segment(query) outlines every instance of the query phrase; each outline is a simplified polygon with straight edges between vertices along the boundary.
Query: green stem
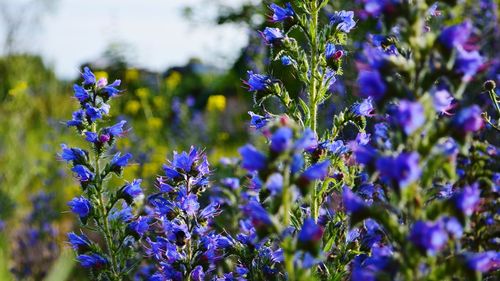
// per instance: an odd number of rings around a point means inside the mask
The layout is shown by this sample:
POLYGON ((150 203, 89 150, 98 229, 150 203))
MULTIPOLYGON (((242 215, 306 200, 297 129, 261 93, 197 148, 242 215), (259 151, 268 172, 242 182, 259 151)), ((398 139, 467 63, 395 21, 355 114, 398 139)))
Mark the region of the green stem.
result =
POLYGON ((311 47, 311 70, 310 86, 309 90, 310 94, 309 99, 309 108, 310 106, 309 120, 310 127, 316 134, 317 126, 317 106, 318 108, 317 99, 317 86, 318 57, 318 42, 317 38, 318 16, 319 11, 317 1, 313 0, 311 3, 310 39, 311 47))

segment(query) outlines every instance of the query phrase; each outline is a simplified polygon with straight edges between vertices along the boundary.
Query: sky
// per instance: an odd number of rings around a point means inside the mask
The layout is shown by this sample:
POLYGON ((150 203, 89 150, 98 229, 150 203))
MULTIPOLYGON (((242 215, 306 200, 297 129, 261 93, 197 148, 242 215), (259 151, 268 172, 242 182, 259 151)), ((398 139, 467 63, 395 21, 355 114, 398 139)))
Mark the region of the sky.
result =
MULTIPOLYGON (((98 59, 111 43, 119 43, 127 46, 128 55, 133 65, 159 71, 171 66, 184 64, 193 56, 220 67, 225 67, 236 57, 240 49, 246 42, 248 30, 240 26, 216 26, 207 21, 211 14, 215 13, 214 9, 198 9, 209 14, 202 17, 206 20, 191 21, 182 16, 182 8, 186 6, 200 6, 208 0, 56 0, 56 3, 49 13, 45 13, 38 22, 23 33, 22 43, 18 49, 42 55, 47 64, 53 66, 58 76, 62 78, 71 78, 75 76, 81 63, 98 59)), ((0 0, 8 5, 15 5, 19 3, 33 0, 0 0)), ((235 5, 242 0, 224 0, 235 5)), ((0 28, 0 35, 3 41, 5 31, 0 28)))

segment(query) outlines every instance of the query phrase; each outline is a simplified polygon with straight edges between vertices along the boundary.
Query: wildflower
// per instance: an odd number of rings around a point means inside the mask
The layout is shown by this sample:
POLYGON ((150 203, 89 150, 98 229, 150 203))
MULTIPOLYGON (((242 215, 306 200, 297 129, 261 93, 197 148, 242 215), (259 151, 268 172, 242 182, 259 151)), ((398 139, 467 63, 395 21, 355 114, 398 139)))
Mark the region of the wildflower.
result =
POLYGON ((282 56, 281 58, 281 62, 283 66, 289 66, 293 64, 293 60, 288 56, 284 55, 286 56, 282 56))
POLYGON ((463 109, 458 112, 455 117, 453 121, 455 126, 459 131, 464 133, 471 132, 475 132, 480 130, 484 126, 484 122, 481 116, 482 111, 481 111, 480 107, 476 105, 471 106, 463 109))
POLYGON ((345 33, 348 33, 355 27, 356 23, 353 18, 354 16, 354 12, 352 11, 347 11, 341 10, 343 11, 336 11, 333 15, 330 20, 330 24, 332 25, 336 25, 338 30, 340 30, 345 33))
POLYGON ((467 260, 466 263, 469 268, 475 271, 478 271, 484 273, 491 271, 498 270, 500 267, 500 253, 493 251, 485 251, 487 252, 469 254, 466 256, 467 260))
POLYGON ((111 98, 117 95, 121 91, 116 88, 116 87, 120 86, 121 82, 121 80, 115 80, 113 83, 106 86, 101 91, 107 94, 106 98, 111 98))
POLYGON ((76 100, 77 99, 82 103, 83 103, 88 100, 90 96, 88 92, 84 88, 80 86, 75 84, 73 87, 76 100))
POLYGON ((355 214, 360 212, 366 208, 367 206, 363 200, 358 196, 351 191, 351 189, 346 186, 344 186, 342 196, 342 200, 347 213, 350 214, 355 214))
POLYGON ((382 178, 390 182, 394 182, 398 184, 399 188, 404 188, 418 179, 421 173, 421 170, 419 166, 419 155, 414 152, 409 153, 402 153, 395 157, 388 156, 379 158, 376 163, 376 166, 381 175, 382 178))
POLYGON ((265 41, 268 45, 276 46, 280 45, 285 38, 285 36, 279 28, 274 28, 266 27, 261 33, 261 34, 265 41))
POLYGON ((192 270, 190 274, 191 278, 191 280, 196 281, 204 281, 205 279, 205 274, 202 266, 198 265, 192 270))
POLYGON ((358 77, 357 83, 360 90, 360 95, 366 98, 371 97, 375 100, 381 99, 385 94, 387 90, 387 87, 382 77, 379 72, 375 71, 361 71, 358 77))
POLYGON ((322 180, 327 177, 330 163, 329 161, 325 161, 313 165, 306 170, 300 177, 309 181, 318 180, 322 180))
POLYGON ((311 152, 317 148, 318 144, 316 133, 309 128, 306 128, 303 133, 301 138, 295 143, 294 148, 297 150, 304 150, 308 152, 311 152))
POLYGON ((273 11, 273 15, 271 17, 271 21, 274 22, 280 22, 291 21, 294 19, 295 13, 290 3, 286 3, 284 8, 273 3, 269 6, 272 11, 273 11))
POLYGON ((85 198, 81 196, 80 197, 76 197, 69 201, 67 205, 71 208, 71 211, 75 214, 79 216, 82 221, 86 221, 86 219, 89 215, 91 213, 92 207, 90 201, 85 198))
POLYGON ((447 232, 449 236, 455 239, 459 239, 462 237, 463 233, 463 228, 459 221, 454 217, 445 217, 439 220, 444 226, 444 228, 447 232))
POLYGON ((251 117, 250 126, 257 128, 255 129, 260 129, 266 126, 269 121, 269 117, 259 115, 249 111, 248 113, 250 116, 251 117))
POLYGON ((443 249, 446 245, 448 240, 448 235, 439 223, 427 222, 422 221, 418 221, 413 224, 411 231, 409 239, 419 250, 432 256, 443 249))
POLYGON ((399 104, 395 115, 395 119, 404 130, 407 135, 411 134, 421 127, 424 124, 425 120, 424 108, 421 104, 417 102, 413 102, 405 100, 401 100, 399 104))
POLYGON ((72 247, 75 251, 85 251, 90 249, 91 247, 91 243, 89 239, 84 234, 80 235, 75 234, 74 232, 71 232, 67 234, 68 239, 72 247))
POLYGON ((95 83, 96 82, 96 78, 95 76, 92 72, 89 67, 84 67, 84 72, 82 73, 82 77, 84 80, 84 85, 91 85, 95 83))
POLYGON ((242 157, 242 167, 248 170, 249 171, 257 171, 265 169, 267 166, 267 159, 265 155, 260 152, 253 146, 249 144, 247 144, 239 149, 239 152, 242 157))
POLYGON ((275 133, 272 135, 271 139, 270 150, 276 153, 281 153, 290 148, 292 144, 293 130, 287 127, 282 127, 278 129, 277 129, 275 133))
POLYGON ((374 109, 373 102, 372 104, 373 99, 370 97, 369 97, 365 99, 360 103, 356 103, 353 107, 352 109, 353 113, 359 116, 362 116, 369 117, 373 116, 374 109))
POLYGON ((76 173, 77 176, 81 182, 85 182, 92 181, 94 178, 94 173, 91 172, 86 166, 82 165, 75 165, 72 169, 72 171, 76 173))
POLYGON ((328 61, 336 61, 340 59, 343 55, 345 53, 341 50, 337 50, 335 45, 332 43, 327 43, 325 49, 325 56, 328 61))
POLYGON ((128 228, 141 237, 145 234, 146 234, 149 229, 149 225, 150 219, 151 218, 147 217, 140 216, 134 221, 129 224, 128 228))
POLYGON ((465 21, 465 22, 445 28, 440 34, 438 39, 440 43, 448 49, 451 49, 455 47, 462 47, 467 41, 472 31, 472 25, 470 21, 465 21))
POLYGON ((194 216, 200 207, 200 205, 198 201, 198 197, 194 194, 190 193, 192 194, 190 194, 186 196, 185 195, 180 198, 180 208, 184 211, 185 211, 187 215, 192 216, 194 216))
POLYGON ((260 237, 265 236, 272 229, 273 223, 266 210, 262 206, 259 202, 251 200, 247 205, 245 205, 242 209, 245 216, 249 217, 253 226, 257 231, 260 237))
POLYGON ((221 180, 221 183, 227 187, 231 188, 232 189, 236 189, 240 187, 240 180, 237 178, 225 178, 221 180))
POLYGON ((82 128, 85 116, 85 112, 82 110, 76 110, 72 115, 72 120, 68 121, 67 122, 67 126, 69 127, 73 126, 79 128, 77 129, 81 129, 82 128))
POLYGON ((98 269, 103 267, 108 263, 107 259, 97 254, 93 253, 92 254, 88 254, 78 255, 77 259, 83 267, 88 268, 96 268, 98 269))
POLYGON ((266 75, 259 74, 255 74, 251 71, 248 71, 248 80, 244 82, 248 87, 249 92, 250 91, 263 91, 268 90, 268 89, 272 83, 272 81, 270 77, 266 75))
POLYGON ((475 211, 478 206, 480 202, 480 190, 477 184, 473 184, 473 185, 464 187, 461 192, 456 194, 452 199, 457 209, 462 212, 466 216, 470 216, 475 211))
POLYGON ((132 154, 128 153, 122 156, 120 152, 117 152, 113 157, 109 164, 110 166, 110 171, 117 173, 121 173, 122 169, 127 165, 129 161, 132 158, 132 154))
POLYGON ((68 148, 66 144, 61 144, 62 149, 62 153, 60 155, 61 159, 62 159, 68 162, 73 161, 73 163, 82 164, 84 164, 88 158, 88 152, 79 148, 68 148))
POLYGON ((141 185, 142 180, 140 179, 134 179, 131 183, 127 183, 122 189, 121 193, 123 197, 127 202, 129 204, 131 204, 134 199, 142 195, 143 195, 142 190, 140 185, 141 185))
POLYGON ((283 186, 283 177, 281 174, 277 173, 273 173, 273 174, 269 176, 266 182, 266 186, 273 196, 281 193, 283 186))
POLYGON ((451 114, 449 112, 453 107, 452 103, 454 99, 448 91, 444 89, 439 90, 435 91, 432 94, 434 107, 437 113, 449 115, 451 114))
POLYGON ((454 67, 460 73, 464 75, 463 80, 467 81, 471 79, 471 77, 475 75, 483 64, 483 58, 478 51, 467 51, 460 47, 456 49, 458 50, 457 57, 454 67))
POLYGON ((210 95, 207 102, 207 110, 211 112, 217 111, 222 112, 226 107, 226 97, 223 95, 210 95))
POLYGON ((314 254, 317 254, 323 235, 324 231, 322 227, 316 224, 312 218, 306 218, 298 235, 298 240, 299 248, 310 252, 314 254))
POLYGON ((321 143, 320 146, 321 147, 325 149, 329 152, 335 155, 340 156, 348 152, 350 150, 349 149, 344 143, 342 140, 337 140, 332 142, 328 141, 321 143))

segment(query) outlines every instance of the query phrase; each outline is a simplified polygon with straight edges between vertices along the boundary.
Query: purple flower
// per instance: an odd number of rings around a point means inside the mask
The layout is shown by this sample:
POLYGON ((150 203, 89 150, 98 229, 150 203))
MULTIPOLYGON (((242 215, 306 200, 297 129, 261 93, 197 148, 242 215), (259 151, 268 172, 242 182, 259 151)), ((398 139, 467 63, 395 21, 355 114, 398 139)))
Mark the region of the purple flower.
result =
POLYGON ((128 121, 123 120, 118 123, 110 127, 106 128, 103 130, 103 134, 109 135, 114 137, 118 137, 123 135, 124 132, 123 127, 127 122, 128 121))
POLYGON ((330 24, 338 26, 337 27, 337 29, 342 31, 343 32, 348 33, 352 30, 351 29, 355 27, 356 23, 353 18, 354 17, 354 13, 353 11, 349 11, 341 10, 343 11, 338 11, 334 12, 334 13, 330 20, 330 24))
POLYGON ((89 239, 83 234, 82 235, 78 235, 73 232, 71 232, 67 234, 68 239, 72 247, 75 251, 84 250, 90 249, 91 245, 91 243, 89 239))
POLYGON ((298 241, 301 248, 305 250, 311 250, 316 253, 321 242, 323 235, 324 231, 322 227, 316 224, 313 219, 307 217, 304 221, 302 228, 298 234, 298 241))
POLYGON ((287 127, 280 127, 280 128, 276 130, 276 132, 272 135, 271 139, 270 150, 276 153, 281 153, 290 148, 292 144, 293 131, 291 128, 287 127))
POLYGON ((329 60, 333 58, 336 52, 336 46, 332 43, 327 43, 325 49, 325 56, 327 60, 329 60))
POLYGON ((480 107, 477 105, 473 105, 463 109, 458 112, 453 121, 455 126, 460 131, 464 133, 471 132, 475 132, 480 130, 484 126, 484 122, 481 116, 482 112, 480 107))
POLYGON ((107 104, 103 104, 102 108, 97 108, 87 103, 86 105, 85 103, 85 112, 92 122, 96 121, 97 119, 101 119, 103 115, 103 114, 107 114, 107 112, 109 112, 108 106, 105 105, 107 104))
POLYGON ((279 22, 290 21, 294 19, 295 13, 290 3, 286 3, 284 8, 273 3, 269 6, 272 11, 273 11, 273 15, 271 17, 271 21, 274 22, 279 22))
POLYGON ((447 48, 451 49, 454 47, 462 47, 467 41, 472 31, 472 25, 470 21, 465 21, 465 22, 445 28, 440 34, 438 39, 440 43, 447 48))
POLYGON ((82 110, 76 110, 72 115, 72 120, 66 122, 68 127, 74 126, 78 128, 82 127, 84 120, 85 116, 85 112, 82 110))
POLYGON ((271 193, 271 195, 276 195, 281 193, 283 186, 283 177, 281 174, 277 173, 273 173, 273 174, 269 176, 266 182, 266 186, 267 188, 271 193))
POLYGON ((311 166, 305 171, 303 173, 301 176, 302 179, 306 179, 307 181, 322 180, 328 176, 330 161, 329 162, 328 160, 323 162, 317 163, 311 166))
POLYGON ((369 97, 365 99, 360 103, 356 103, 353 107, 352 109, 353 113, 359 116, 362 116, 369 117, 373 116, 374 108, 373 103, 373 99, 370 97, 369 97))
POLYGON ((402 153, 395 157, 388 156, 379 158, 376 163, 376 166, 380 174, 383 179, 390 182, 395 182, 399 184, 399 188, 404 188, 418 179, 421 173, 421 170, 419 166, 419 155, 414 152, 409 153, 402 153))
POLYGON ((266 233, 273 224, 271 219, 269 215, 259 202, 252 200, 246 205, 242 208, 244 215, 251 219, 251 223, 256 230, 262 234, 266 233))
POLYGON ((198 158, 198 153, 196 148, 192 147, 191 148, 188 155, 188 153, 184 151, 178 154, 175 150, 174 153, 172 164, 173 168, 180 170, 185 173, 188 173, 192 171, 193 165, 198 158))
POLYGON ((453 108, 453 107, 452 103, 454 99, 448 91, 444 89, 440 90, 437 90, 432 94, 434 107, 437 112, 441 114, 445 114, 450 115, 449 111, 453 108))
POLYGON ((461 192, 456 194, 452 199, 457 209, 462 212, 466 216, 470 216, 475 211, 478 206, 480 202, 480 194, 481 192, 477 184, 473 184, 473 185, 464 187, 461 192))
POLYGON ((124 186, 123 191, 124 194, 128 197, 132 199, 137 197, 143 194, 142 192, 141 185, 142 180, 140 179, 135 179, 131 182, 133 183, 128 183, 124 186))
POLYGON ((366 203, 360 197, 353 193, 349 187, 345 186, 344 186, 342 195, 342 199, 345 209, 348 214, 354 214, 360 211, 361 211, 367 207, 366 203))
POLYGON ((449 236, 455 239, 459 239, 462 237, 463 233, 463 228, 459 221, 454 217, 445 217, 440 220, 440 222, 444 225, 444 229, 448 232, 449 236))
POLYGON ((399 123, 399 124, 403 129, 407 135, 410 135, 422 126, 425 122, 425 115, 423 106, 417 102, 413 102, 406 100, 402 100, 399 104, 395 116, 395 121, 399 123))
POLYGON ((440 223, 427 222, 421 221, 416 221, 412 227, 409 238, 416 247, 423 252, 430 255, 434 255, 445 247, 449 238, 447 233, 440 223))
POLYGON ((84 80, 84 85, 90 85, 95 83, 96 82, 96 78, 95 76, 89 68, 90 67, 84 67, 84 72, 82 73, 82 77, 84 80))
POLYGON ((483 64, 484 59, 479 53, 478 51, 467 51, 460 47, 457 50, 457 58, 455 62, 454 68, 460 73, 464 75, 463 80, 468 81, 475 75, 483 64))
POLYGON ((91 143, 96 143, 100 141, 99 138, 98 134, 94 132, 86 131, 88 132, 85 132, 86 137, 85 140, 91 143))
POLYGON ((357 83, 359 88, 360 94, 361 96, 366 98, 371 97, 376 100, 381 99, 387 91, 387 87, 381 76, 379 72, 375 71, 361 71, 358 77, 357 83))
POLYGON ((132 157, 132 154, 128 153, 122 156, 120 152, 119 152, 115 154, 110 162, 111 170, 114 171, 119 170, 127 165, 129 161, 132 157))
POLYGON ((82 182, 92 181, 94 178, 94 173, 91 172, 86 166, 80 165, 75 165, 72 169, 73 172, 75 172, 79 180, 82 182))
POLYGON ((70 148, 65 145, 66 144, 61 144, 62 150, 61 154, 60 155, 61 159, 62 159, 68 162, 72 161, 75 163, 84 163, 88 156, 86 155, 88 155, 86 151, 79 148, 70 148))
POLYGON ((248 113, 250 116, 251 117, 250 126, 257 128, 255 129, 260 129, 266 126, 269 121, 269 117, 263 116, 258 115, 250 111, 248 113))
POLYGON ((285 36, 279 28, 274 28, 266 27, 261 33, 261 34, 264 39, 266 43, 266 44, 276 46, 280 44, 283 40, 285 36))
POLYGON ((252 92, 255 91, 263 91, 267 90, 272 83, 272 81, 270 77, 266 75, 260 74, 255 74, 251 71, 248 71, 248 80, 244 82, 248 87, 248 90, 252 92))
POLYGON ((142 237, 145 233, 146 234, 149 229, 149 225, 150 219, 151 218, 139 216, 137 219, 129 224, 129 229, 131 229, 135 233, 142 237))
POLYGON ((70 207, 72 212, 80 217, 80 219, 84 220, 90 213, 92 209, 92 207, 90 201, 85 198, 81 196, 80 197, 76 197, 71 200, 66 204, 70 207))
POLYGON ((225 178, 221 180, 221 183, 225 186, 230 188, 234 190, 240 187, 240 182, 239 178, 233 178, 229 177, 231 178, 225 178))
POLYGON ((265 169, 267 166, 267 159, 265 155, 260 152, 253 146, 249 144, 247 144, 238 150, 240 154, 242 157, 242 167, 248 170, 249 171, 257 171, 265 169))
POLYGON ((108 94, 108 98, 111 98, 117 95, 120 91, 116 87, 120 86, 121 82, 121 80, 115 80, 113 83, 106 86, 102 89, 102 91, 108 94))
POLYGON ((308 152, 311 152, 317 148, 318 144, 317 136, 316 136, 315 132, 308 128, 306 128, 303 133, 302 137, 295 143, 295 149, 300 150, 304 150, 308 152))
POLYGON ((191 280, 196 281, 204 281, 205 279, 205 274, 202 266, 200 265, 198 265, 192 270, 190 274, 191 278, 191 280))
POLYGON ((190 195, 184 196, 181 200, 180 208, 186 212, 189 216, 194 216, 199 209, 200 205, 198 201, 198 197, 194 194, 191 193, 190 195))
POLYGON ((101 268, 105 266, 108 262, 105 258, 97 254, 93 253, 91 254, 86 254, 80 255, 76 258, 84 268, 101 268))
POLYGON ((90 96, 88 92, 82 87, 76 84, 73 85, 73 86, 75 98, 76 98, 82 103, 86 101, 90 96))
POLYGON ((500 267, 500 253, 493 251, 487 251, 487 252, 467 254, 467 265, 470 269, 484 273, 495 270, 498 270, 500 267))

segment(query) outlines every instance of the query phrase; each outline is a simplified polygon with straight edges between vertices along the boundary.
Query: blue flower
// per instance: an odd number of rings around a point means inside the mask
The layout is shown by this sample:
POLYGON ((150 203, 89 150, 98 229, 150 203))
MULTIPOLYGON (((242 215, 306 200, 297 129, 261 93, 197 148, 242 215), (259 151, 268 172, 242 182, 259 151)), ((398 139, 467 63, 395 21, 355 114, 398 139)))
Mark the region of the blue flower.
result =
POLYGON ((279 28, 275 28, 267 27, 261 33, 261 34, 264 39, 266 43, 266 44, 276 46, 280 44, 282 44, 281 43, 285 37, 285 36, 279 28))
POLYGON ((373 102, 372 104, 373 100, 371 97, 369 97, 365 99, 360 103, 356 103, 352 108, 353 113, 359 116, 362 116, 369 117, 373 116, 374 109, 373 102))
POLYGON ((367 207, 366 203, 358 196, 351 191, 351 189, 346 186, 344 186, 342 195, 342 199, 345 209, 348 214, 352 214, 357 213, 361 211, 367 207))
POLYGON ((98 108, 94 107, 91 105, 87 103, 86 105, 85 103, 85 112, 92 122, 96 121, 97 119, 101 119, 102 117, 103 111, 98 108))
POLYGON ((470 21, 465 21, 465 22, 445 28, 440 34, 438 39, 440 43, 444 46, 449 49, 456 47, 462 47, 467 41, 472 31, 472 25, 470 21))
POLYGON ((421 127, 425 122, 425 115, 423 106, 417 102, 413 102, 405 100, 401 100, 397 108, 396 113, 394 117, 395 121, 401 126, 406 134, 409 135, 411 134, 421 127))
POLYGON ((253 91, 263 91, 267 90, 272 83, 272 81, 270 77, 266 75, 260 74, 255 74, 251 71, 248 71, 248 80, 244 82, 248 87, 248 90, 252 92, 253 91))
POLYGON ((308 152, 311 152, 315 150, 318 146, 318 142, 317 137, 314 131, 313 132, 310 128, 306 128, 303 133, 301 138, 295 143, 294 147, 298 150, 304 150, 308 152))
POLYGON ((466 255, 467 260, 466 263, 468 267, 472 270, 484 273, 495 270, 498 270, 500 267, 500 253, 493 251, 487 251, 480 253, 471 253, 466 255))
POLYGON ((134 179, 132 183, 129 183, 125 185, 123 189, 123 193, 130 198, 135 198, 143 194, 142 192, 141 185, 140 187, 142 180, 140 179, 134 179))
POLYGON ((361 71, 358 77, 357 83, 359 88, 359 92, 361 96, 366 98, 371 97, 376 100, 381 99, 385 94, 387 90, 387 87, 382 77, 379 72, 375 71, 361 71))
POLYGON ((88 157, 88 153, 86 151, 79 148, 70 148, 65 145, 66 144, 61 144, 62 149, 62 153, 60 155, 61 159, 62 159, 68 162, 72 161, 75 163, 84 163, 88 157))
POLYGON ((270 191, 272 196, 277 195, 281 193, 283 186, 283 177, 281 174, 277 173, 273 173, 273 174, 269 176, 266 182, 266 186, 269 191, 270 191))
POLYGON ((97 254, 93 253, 91 254, 86 254, 80 255, 76 258, 84 268, 101 268, 105 266, 108 262, 107 259, 97 254))
POLYGON ((257 171, 265 169, 267 166, 267 159, 265 155, 257 150, 253 145, 247 144, 238 150, 240 154, 242 157, 242 167, 248 170, 249 171, 257 171))
POLYGON ((453 107, 452 103, 454 99, 448 91, 444 89, 439 90, 435 91, 432 94, 434 107, 437 113, 443 114, 450 115, 450 111, 453 107))
POLYGON ((190 194, 186 196, 182 196, 180 206, 180 208, 186 212, 186 214, 191 215, 189 216, 194 216, 199 209, 200 205, 198 201, 198 197, 194 194, 190 193, 192 194, 190 194))
POLYGON ((270 150, 276 153, 281 153, 290 148, 292 144, 293 131, 291 128, 287 127, 281 127, 276 130, 276 132, 272 135, 271 139, 270 150))
POLYGON ((88 92, 82 87, 76 84, 73 85, 73 86, 75 98, 76 98, 82 103, 88 100, 90 96, 88 92))
POLYGON ((352 11, 347 11, 344 10, 340 11, 335 11, 330 20, 330 24, 338 26, 337 27, 337 29, 341 30, 343 32, 348 33, 355 27, 356 23, 353 18, 354 16, 354 12, 352 11))
POLYGON ((288 56, 285 55, 281 57, 281 62, 283 66, 289 66, 293 64, 293 60, 288 56))
POLYGON ((306 218, 303 223, 302 228, 298 234, 298 239, 299 247, 303 249, 311 252, 315 254, 318 252, 319 248, 323 235, 324 231, 322 227, 316 224, 312 218, 306 218))
POLYGON ((71 209, 72 212, 77 215, 83 220, 88 217, 92 209, 92 206, 89 200, 81 196, 80 197, 76 197, 71 200, 67 204, 71 209))
POLYGON ((76 251, 82 250, 83 251, 91 248, 91 243, 89 239, 84 234, 80 235, 75 234, 74 232, 71 232, 67 234, 68 239, 73 249, 76 251))
POLYGON ((132 158, 132 154, 128 153, 122 156, 120 152, 119 152, 115 154, 110 162, 111 170, 114 171, 118 170, 126 166, 131 158, 132 158))
POLYGON ((72 169, 72 171, 76 173, 77 176, 81 182, 85 182, 92 181, 94 178, 94 173, 89 170, 86 166, 80 165, 75 165, 72 169))
POLYGON ((301 178, 310 181, 318 180, 322 180, 328 176, 330 161, 329 162, 328 160, 323 162, 317 163, 309 167, 301 176, 301 178))
POLYGON ((124 132, 123 127, 127 122, 128 121, 123 120, 118 123, 110 127, 103 129, 103 134, 109 134, 110 136, 117 137, 122 136, 124 132))
POLYGON ((477 184, 473 184, 473 185, 464 187, 461 192, 456 194, 452 199, 457 209, 462 212, 466 216, 470 216, 477 208, 480 202, 480 194, 481 192, 477 184))
POLYGON ((108 94, 108 98, 111 98, 117 95, 120 91, 116 87, 120 86, 121 82, 121 80, 115 80, 113 83, 106 86, 102 89, 102 91, 108 94))
POLYGON ((242 208, 244 215, 250 219, 253 226, 261 235, 265 235, 270 229, 274 225, 269 215, 259 202, 252 200, 246 205, 242 208))
POLYGON ((412 227, 409 238, 416 247, 423 252, 430 255, 434 255, 445 247, 449 238, 447 233, 440 223, 427 222, 421 221, 416 221, 412 227))
POLYGON ((76 110, 72 115, 72 120, 68 121, 67 122, 67 126, 69 127, 73 126, 79 128, 81 128, 83 125, 84 120, 85 116, 85 112, 82 110, 76 110))
POLYGON ((455 239, 459 239, 462 237, 463 233, 463 228, 457 218, 453 217, 444 217, 440 219, 440 222, 444 225, 444 229, 446 230, 450 237, 454 238, 455 239))
POLYGON ((192 270, 190 274, 191 278, 191 280, 196 281, 204 281, 205 279, 205 274, 202 266, 200 265, 198 265, 192 270))
POLYGON ((235 178, 229 177, 231 178, 225 178, 221 180, 221 183, 225 186, 230 188, 234 190, 240 187, 240 182, 239 178, 235 178))
POLYGON ((86 133, 85 131, 85 136, 86 136, 85 140, 91 143, 95 143, 99 142, 99 137, 97 133, 89 131, 87 131, 86 133))
POLYGON ((332 43, 327 43, 325 49, 325 56, 327 60, 329 60, 333 58, 336 52, 336 46, 332 43))
POLYGON ((415 181, 418 180, 421 173, 421 170, 419 166, 419 155, 414 152, 409 153, 402 153, 395 157, 388 156, 379 158, 376 163, 377 168, 382 178, 390 183, 392 182, 396 182, 400 188, 404 188, 415 181))
POLYGON ((145 234, 146 234, 149 229, 149 226, 150 218, 146 217, 139 216, 136 220, 130 223, 128 227, 133 231, 141 237, 145 234))
POLYGON ((478 51, 467 51, 460 47, 457 50, 457 58, 455 62, 454 68, 460 73, 464 75, 463 80, 468 81, 475 75, 483 64, 483 58, 478 51))
POLYGON ((290 3, 286 3, 284 8, 273 3, 269 6, 272 11, 273 11, 273 15, 271 17, 271 21, 274 22, 280 22, 293 20, 295 13, 290 3))
POLYGON ((95 83, 96 82, 96 78, 95 76, 89 68, 90 67, 84 67, 84 72, 82 73, 82 77, 84 80, 84 85, 90 85, 95 83))
POLYGON ((473 105, 463 109, 458 112, 454 118, 453 122, 456 128, 461 132, 465 133, 470 132, 474 132, 478 131, 483 127, 484 123, 483 119, 481 116, 482 112, 481 108, 477 105, 473 105))
POLYGON ((291 173, 294 174, 301 170, 303 168, 304 164, 304 159, 302 153, 297 153, 293 155, 291 167, 291 173))

